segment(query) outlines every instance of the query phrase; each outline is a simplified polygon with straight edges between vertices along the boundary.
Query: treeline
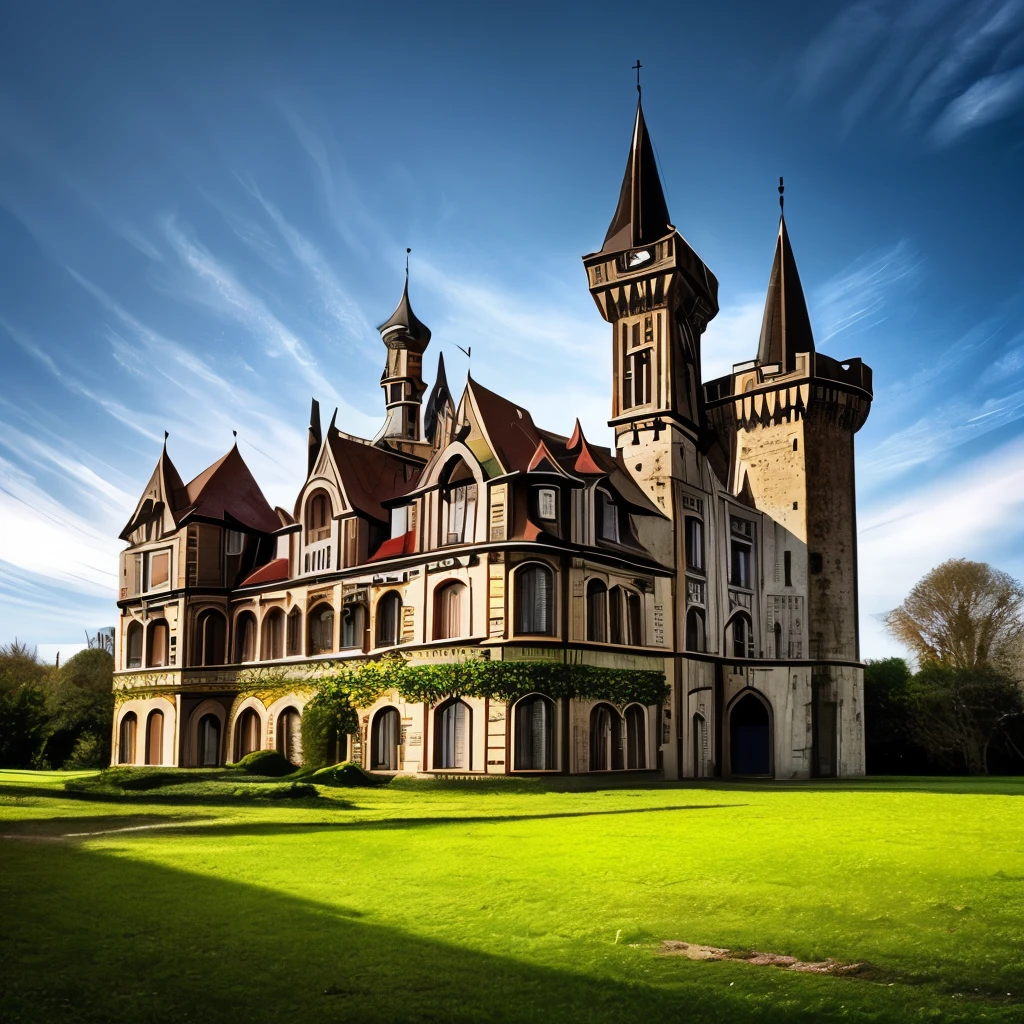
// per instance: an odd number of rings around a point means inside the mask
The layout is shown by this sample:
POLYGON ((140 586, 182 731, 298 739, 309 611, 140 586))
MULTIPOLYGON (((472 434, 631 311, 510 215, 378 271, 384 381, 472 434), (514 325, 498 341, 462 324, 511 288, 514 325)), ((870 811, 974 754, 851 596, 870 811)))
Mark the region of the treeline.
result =
POLYGON ((89 649, 78 653, 58 668, 39 663, 34 649, 15 640, 7 645, 0 645, 0 767, 48 769, 104 767, 110 763, 114 701, 112 689, 113 658, 102 649, 89 649))
POLYGON ((867 769, 870 774, 1020 774, 1024 769, 1024 587, 1007 574, 985 564, 955 558, 942 564, 923 577, 900 606, 885 617, 888 633, 912 651, 920 667, 915 673, 901 657, 871 662, 865 666, 865 732, 867 769))

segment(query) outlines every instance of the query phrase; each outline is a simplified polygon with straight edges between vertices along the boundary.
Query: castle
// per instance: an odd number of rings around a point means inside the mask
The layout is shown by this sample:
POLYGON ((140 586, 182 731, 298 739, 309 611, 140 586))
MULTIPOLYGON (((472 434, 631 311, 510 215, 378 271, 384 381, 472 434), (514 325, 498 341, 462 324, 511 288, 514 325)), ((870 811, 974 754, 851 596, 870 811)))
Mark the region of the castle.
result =
POLYGON ((193 766, 222 766, 258 749, 276 749, 301 762, 301 717, 318 674, 397 650, 413 665, 477 659, 664 673, 665 700, 654 703, 524 693, 514 701, 455 695, 435 704, 408 702, 396 689, 358 711, 359 726, 334 752, 373 771, 460 774, 658 772, 667 778, 757 776, 785 779, 863 774, 862 668, 859 662, 854 437, 870 411, 871 371, 858 359, 840 362, 817 352, 785 220, 781 217, 756 356, 723 377, 702 384, 701 335, 718 310, 717 280, 671 222, 639 102, 619 202, 601 249, 583 258, 592 297, 611 330, 613 451, 590 442, 578 423, 569 438, 538 427, 529 412, 470 378, 456 405, 448 390, 442 361, 424 406, 423 359, 431 333, 412 311, 407 285, 395 313, 378 329, 386 349, 384 425, 371 441, 323 424, 312 402, 305 481, 291 511, 270 507, 236 447, 185 485, 165 449, 122 536, 113 762, 193 766))

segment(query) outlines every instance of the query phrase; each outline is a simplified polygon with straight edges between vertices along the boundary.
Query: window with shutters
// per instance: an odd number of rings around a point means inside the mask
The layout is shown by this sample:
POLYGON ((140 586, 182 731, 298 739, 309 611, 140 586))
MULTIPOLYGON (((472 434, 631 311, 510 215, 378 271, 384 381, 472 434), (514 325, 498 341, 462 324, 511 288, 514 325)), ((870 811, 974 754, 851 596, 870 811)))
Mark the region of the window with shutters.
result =
POLYGON ((522 635, 550 635, 554 634, 553 591, 554 574, 548 566, 537 563, 532 563, 515 570, 515 617, 516 633, 522 635))
POLYGON ((642 324, 639 320, 629 324, 623 324, 620 355, 622 372, 621 407, 623 411, 650 404, 653 400, 652 376, 654 345, 654 317, 646 316, 642 324))
POLYGON ((506 513, 507 485, 495 485, 490 488, 490 541, 500 541, 505 539, 506 523, 506 513))
POLYGON ((472 711, 466 703, 459 699, 453 699, 439 706, 434 713, 434 768, 439 769, 471 769, 472 711))

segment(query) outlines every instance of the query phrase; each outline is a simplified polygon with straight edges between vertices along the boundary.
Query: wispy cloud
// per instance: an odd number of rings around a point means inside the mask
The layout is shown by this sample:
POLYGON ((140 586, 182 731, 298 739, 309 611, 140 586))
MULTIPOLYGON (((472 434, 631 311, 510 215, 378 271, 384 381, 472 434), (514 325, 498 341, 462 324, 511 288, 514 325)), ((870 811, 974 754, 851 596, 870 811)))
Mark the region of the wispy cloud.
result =
POLYGON ((797 98, 810 103, 826 97, 837 103, 841 129, 848 132, 870 113, 879 113, 903 129, 921 133, 937 146, 950 145, 972 131, 1012 115, 1024 105, 1024 2, 1020 0, 917 0, 908 4, 899 0, 866 0, 841 11, 808 46, 798 66, 797 98))

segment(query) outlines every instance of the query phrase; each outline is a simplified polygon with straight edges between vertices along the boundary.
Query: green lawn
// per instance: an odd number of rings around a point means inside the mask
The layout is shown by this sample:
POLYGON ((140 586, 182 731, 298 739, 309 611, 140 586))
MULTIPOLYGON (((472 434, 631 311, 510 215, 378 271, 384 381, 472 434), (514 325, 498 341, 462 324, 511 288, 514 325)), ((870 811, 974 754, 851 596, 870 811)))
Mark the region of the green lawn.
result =
POLYGON ((1024 780, 888 780, 811 784, 667 784, 598 790, 531 785, 400 783, 373 789, 322 790, 319 801, 162 801, 146 792, 121 800, 74 797, 60 789, 66 773, 0 772, 0 1022, 94 1022, 542 1021, 1023 1021, 1024 1012, 1024 780), (857 978, 823 977, 734 962, 695 962, 658 953, 662 939, 868 964, 857 978))

